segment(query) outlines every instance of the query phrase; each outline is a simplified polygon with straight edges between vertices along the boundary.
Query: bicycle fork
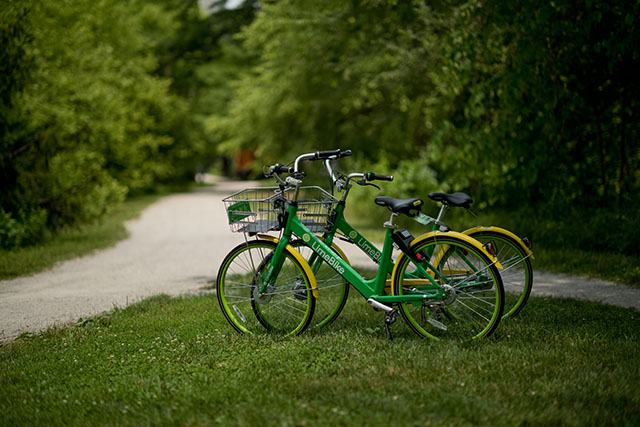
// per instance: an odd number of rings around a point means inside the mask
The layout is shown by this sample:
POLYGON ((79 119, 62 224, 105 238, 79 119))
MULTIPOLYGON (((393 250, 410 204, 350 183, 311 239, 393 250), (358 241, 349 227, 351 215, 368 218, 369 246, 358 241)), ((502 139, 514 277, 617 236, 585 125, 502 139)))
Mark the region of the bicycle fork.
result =
POLYGON ((259 294, 262 295, 267 291, 270 285, 274 283, 280 272, 285 261, 285 257, 283 256, 285 248, 288 243, 284 238, 279 243, 275 250, 267 268, 265 272, 261 276, 261 284, 259 290, 259 294))

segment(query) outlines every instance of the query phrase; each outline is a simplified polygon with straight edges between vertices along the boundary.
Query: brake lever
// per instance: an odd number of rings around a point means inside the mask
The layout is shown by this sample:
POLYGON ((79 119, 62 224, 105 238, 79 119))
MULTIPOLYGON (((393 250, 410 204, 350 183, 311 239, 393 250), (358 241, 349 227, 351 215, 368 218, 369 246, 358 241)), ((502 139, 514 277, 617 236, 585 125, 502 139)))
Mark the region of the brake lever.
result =
POLYGON ((380 187, 376 185, 365 181, 364 177, 362 180, 356 181, 356 183, 362 186, 372 186, 378 189, 378 190, 382 190, 381 189, 380 187))

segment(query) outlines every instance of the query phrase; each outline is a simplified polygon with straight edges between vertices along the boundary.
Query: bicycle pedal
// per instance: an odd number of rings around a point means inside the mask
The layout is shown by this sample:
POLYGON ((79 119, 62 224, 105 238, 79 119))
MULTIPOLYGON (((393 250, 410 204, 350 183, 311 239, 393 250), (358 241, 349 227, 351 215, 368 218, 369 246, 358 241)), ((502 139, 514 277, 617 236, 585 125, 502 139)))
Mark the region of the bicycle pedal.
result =
POLYGON ((386 312, 385 317, 385 324, 394 324, 397 319, 397 314, 398 314, 397 310, 393 309, 392 311, 386 312))
POLYGON ((433 326, 444 331, 447 331, 447 326, 444 324, 432 318, 430 318, 425 321, 433 326))

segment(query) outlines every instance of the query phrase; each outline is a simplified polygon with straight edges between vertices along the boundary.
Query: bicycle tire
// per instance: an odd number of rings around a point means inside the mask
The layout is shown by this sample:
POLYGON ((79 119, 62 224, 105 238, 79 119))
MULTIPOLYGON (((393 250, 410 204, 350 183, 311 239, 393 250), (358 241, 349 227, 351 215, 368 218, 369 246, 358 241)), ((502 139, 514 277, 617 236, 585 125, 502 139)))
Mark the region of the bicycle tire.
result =
POLYGON ((518 315, 525 306, 531 293, 533 282, 533 270, 530 257, 518 242, 510 236, 497 230, 480 230, 480 231, 469 233, 470 236, 484 244, 491 242, 496 252, 496 256, 503 267, 500 273, 505 291, 505 306, 503 315, 503 319, 511 319, 518 315))
MULTIPOLYGON (((465 341, 490 336, 496 329, 502 317, 504 301, 504 290, 498 270, 489 258, 477 247, 457 237, 437 235, 417 238, 412 245, 414 250, 423 254, 431 254, 429 259, 421 261, 421 265, 431 264, 427 272, 443 285, 449 286, 447 299, 441 301, 427 300, 423 302, 400 303, 398 308, 405 321, 412 330, 420 336, 433 339, 448 337, 465 341)), ((392 280, 394 295, 427 294, 426 287, 416 285, 415 276, 406 275, 407 267, 417 265, 407 255, 398 259, 392 280)), ((421 283, 429 283, 425 278, 421 283)))
POLYGON ((283 252, 284 262, 274 284, 261 296, 257 290, 260 285, 262 271, 267 266, 277 246, 275 242, 259 239, 243 243, 232 249, 221 264, 216 281, 216 291, 219 304, 226 319, 236 331, 242 334, 253 334, 264 330, 283 335, 297 335, 303 332, 309 325, 313 316, 315 305, 315 299, 312 293, 311 281, 299 260, 287 249, 283 252))

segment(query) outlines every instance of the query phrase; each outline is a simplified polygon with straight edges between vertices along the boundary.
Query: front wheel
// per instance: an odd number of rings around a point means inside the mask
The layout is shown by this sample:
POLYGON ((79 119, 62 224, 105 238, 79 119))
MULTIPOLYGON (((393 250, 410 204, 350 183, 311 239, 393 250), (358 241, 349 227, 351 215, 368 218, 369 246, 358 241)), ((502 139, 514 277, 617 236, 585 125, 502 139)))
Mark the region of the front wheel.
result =
POLYGON ((219 270, 216 287, 218 301, 227 321, 240 333, 251 334, 265 330, 283 335, 296 335, 302 333, 310 323, 315 307, 315 300, 311 288, 311 281, 299 260, 288 249, 282 253, 283 265, 273 283, 267 284, 265 292, 261 292, 264 274, 270 264, 277 244, 267 240, 254 240, 237 245, 225 258, 219 270))
POLYGON ((462 340, 470 340, 491 335, 497 327, 502 316, 504 300, 504 290, 498 269, 482 251, 473 245, 454 236, 445 236, 439 235, 416 239, 413 249, 423 257, 419 264, 406 256, 400 258, 394 271, 393 282, 393 294, 398 295, 420 295, 424 300, 403 303, 399 304, 399 311, 411 329, 420 336, 436 339, 446 336, 462 340), (434 297, 440 288, 440 297, 434 297))

